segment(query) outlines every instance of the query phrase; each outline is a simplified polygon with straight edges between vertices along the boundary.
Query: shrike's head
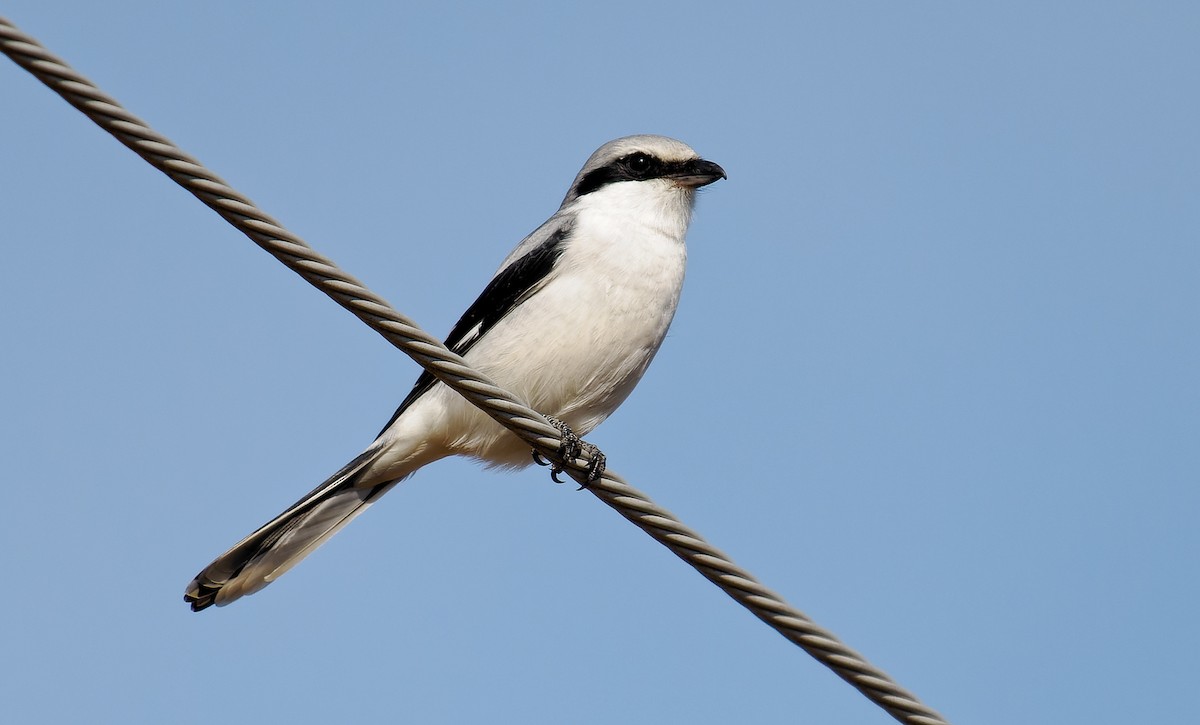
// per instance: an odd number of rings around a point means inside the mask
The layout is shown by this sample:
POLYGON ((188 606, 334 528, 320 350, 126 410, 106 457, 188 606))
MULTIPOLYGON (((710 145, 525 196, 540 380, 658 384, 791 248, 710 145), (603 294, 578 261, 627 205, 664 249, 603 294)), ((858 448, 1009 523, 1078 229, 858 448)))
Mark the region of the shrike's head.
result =
POLYGON ((563 207, 593 195, 631 195, 649 199, 655 196, 682 197, 690 208, 695 189, 727 177, 724 171, 718 164, 702 159, 689 145, 667 137, 652 135, 636 135, 617 139, 604 144, 589 158, 574 181, 563 202, 563 207))

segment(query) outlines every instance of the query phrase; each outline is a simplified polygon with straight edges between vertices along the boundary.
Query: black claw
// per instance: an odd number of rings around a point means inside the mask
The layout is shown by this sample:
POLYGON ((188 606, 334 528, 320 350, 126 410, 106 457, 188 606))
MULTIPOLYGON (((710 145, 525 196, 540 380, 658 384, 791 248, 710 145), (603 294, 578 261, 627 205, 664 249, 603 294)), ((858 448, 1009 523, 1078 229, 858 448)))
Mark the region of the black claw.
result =
MULTIPOLYGON (((581 457, 588 461, 586 478, 579 491, 600 479, 605 469, 606 459, 598 447, 584 441, 563 422, 550 416, 546 416, 548 422, 560 432, 562 438, 558 452, 559 458, 565 462, 572 462, 581 457)), ((551 471, 551 479, 557 483, 566 483, 557 476, 565 470, 557 465, 553 465, 551 471)), ((533 458, 538 465, 551 465, 534 449, 533 458)))

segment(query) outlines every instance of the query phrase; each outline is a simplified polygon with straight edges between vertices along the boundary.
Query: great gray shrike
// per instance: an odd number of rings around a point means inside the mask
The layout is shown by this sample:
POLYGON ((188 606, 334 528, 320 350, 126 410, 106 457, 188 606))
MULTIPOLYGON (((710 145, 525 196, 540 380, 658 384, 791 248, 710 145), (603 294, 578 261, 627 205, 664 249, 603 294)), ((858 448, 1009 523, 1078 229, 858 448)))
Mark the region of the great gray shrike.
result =
MULTIPOLYGON (((685 236, 694 206, 696 189, 726 177, 724 170, 681 142, 661 136, 641 135, 617 139, 600 147, 580 170, 557 212, 515 247, 478 298, 455 324, 445 343, 474 367, 542 413, 556 418, 566 438, 587 434, 609 416, 633 390, 664 339, 680 298, 686 259, 685 236)), ((221 555, 194 578, 184 595, 194 611, 226 604, 265 587, 301 560, 398 483, 423 466, 449 455, 466 455, 496 467, 515 468, 531 463, 530 447, 425 371, 377 438, 361 454, 295 504, 221 555)))

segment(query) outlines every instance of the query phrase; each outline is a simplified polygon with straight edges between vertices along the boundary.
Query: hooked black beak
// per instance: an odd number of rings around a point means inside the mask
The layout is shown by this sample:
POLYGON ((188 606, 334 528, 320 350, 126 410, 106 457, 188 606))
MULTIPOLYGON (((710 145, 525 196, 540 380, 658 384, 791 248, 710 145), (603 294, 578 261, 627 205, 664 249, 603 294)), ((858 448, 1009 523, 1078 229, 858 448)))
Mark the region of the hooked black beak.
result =
POLYGON ((713 183, 718 180, 728 178, 722 167, 715 163, 702 159, 698 158, 679 164, 678 168, 667 175, 681 185, 692 188, 698 188, 713 183))

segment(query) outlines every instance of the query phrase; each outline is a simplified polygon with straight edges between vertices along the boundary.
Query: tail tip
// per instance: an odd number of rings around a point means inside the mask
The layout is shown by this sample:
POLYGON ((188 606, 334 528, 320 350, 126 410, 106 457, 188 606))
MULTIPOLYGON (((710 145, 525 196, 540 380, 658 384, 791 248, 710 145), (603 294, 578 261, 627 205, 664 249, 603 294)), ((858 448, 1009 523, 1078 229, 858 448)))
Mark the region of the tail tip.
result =
POLYGON ((210 586, 198 581, 194 581, 184 595, 184 601, 190 604, 192 612, 199 612, 207 608, 216 604, 217 595, 220 590, 219 586, 210 586))

